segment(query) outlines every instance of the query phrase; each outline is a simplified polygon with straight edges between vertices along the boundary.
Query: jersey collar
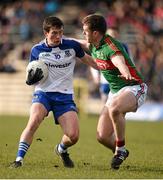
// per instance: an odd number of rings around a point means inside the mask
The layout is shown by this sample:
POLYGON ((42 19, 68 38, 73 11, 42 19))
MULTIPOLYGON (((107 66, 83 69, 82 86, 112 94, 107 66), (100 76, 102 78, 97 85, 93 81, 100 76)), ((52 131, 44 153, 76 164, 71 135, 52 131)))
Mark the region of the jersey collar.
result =
POLYGON ((99 43, 100 44, 96 46, 94 45, 96 48, 97 49, 99 49, 101 46, 102 45, 105 43, 105 39, 107 36, 107 34, 105 34, 102 38, 99 43))

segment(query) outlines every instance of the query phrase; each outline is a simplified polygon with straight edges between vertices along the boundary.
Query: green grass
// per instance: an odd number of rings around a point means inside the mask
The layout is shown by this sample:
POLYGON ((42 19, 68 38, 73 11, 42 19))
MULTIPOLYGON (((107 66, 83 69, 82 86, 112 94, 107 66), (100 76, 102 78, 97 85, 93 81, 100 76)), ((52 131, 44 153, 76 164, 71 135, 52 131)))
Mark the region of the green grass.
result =
POLYGON ((130 151, 130 155, 118 171, 114 171, 110 169, 110 161, 112 157, 112 153, 96 141, 96 128, 98 117, 96 116, 86 116, 80 117, 80 139, 78 143, 69 150, 71 156, 75 163, 75 168, 69 169, 64 168, 60 160, 53 152, 54 147, 60 140, 62 133, 59 126, 54 125, 52 117, 47 118, 40 127, 35 136, 32 144, 25 158, 23 167, 18 169, 11 169, 8 167, 10 162, 11 162, 15 159, 19 137, 27 122, 27 117, 5 116, 0 116, 0 179, 21 179, 41 179, 43 178, 50 179, 107 179, 115 178, 122 179, 143 178, 150 179, 163 178, 163 122, 135 122, 127 121, 126 128, 126 141, 127 147, 130 151), (42 141, 38 140, 39 137, 42 141))

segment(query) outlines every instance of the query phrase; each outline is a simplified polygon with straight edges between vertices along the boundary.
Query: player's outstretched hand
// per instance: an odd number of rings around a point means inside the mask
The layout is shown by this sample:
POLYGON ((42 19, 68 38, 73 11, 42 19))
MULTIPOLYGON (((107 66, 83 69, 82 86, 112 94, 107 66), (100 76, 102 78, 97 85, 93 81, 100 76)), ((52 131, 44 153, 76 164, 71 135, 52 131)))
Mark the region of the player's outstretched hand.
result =
POLYGON ((27 79, 26 82, 27 85, 32 85, 36 83, 42 79, 43 77, 43 71, 39 68, 38 67, 34 73, 34 71, 32 68, 28 73, 27 79))
POLYGON ((132 75, 128 76, 130 75, 126 76, 128 75, 125 76, 123 75, 119 75, 117 76, 125 80, 130 81, 134 81, 132 80, 137 81, 139 80, 137 79, 136 78, 131 76, 132 75))

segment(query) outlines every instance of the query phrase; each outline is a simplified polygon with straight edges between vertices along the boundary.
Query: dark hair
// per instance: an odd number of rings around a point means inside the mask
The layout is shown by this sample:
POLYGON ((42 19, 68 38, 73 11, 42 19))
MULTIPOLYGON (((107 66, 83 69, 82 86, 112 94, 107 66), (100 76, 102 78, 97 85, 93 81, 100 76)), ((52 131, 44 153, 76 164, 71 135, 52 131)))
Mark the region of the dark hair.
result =
POLYGON ((106 32, 107 28, 107 24, 105 18, 103 16, 95 14, 91 14, 87 16, 82 20, 82 23, 88 25, 89 29, 92 31, 97 31, 101 33, 103 36, 106 32))
POLYGON ((50 17, 46 17, 44 20, 43 25, 43 30, 47 32, 49 32, 50 28, 53 27, 60 28, 64 26, 63 22, 62 21, 62 20, 57 17, 53 16, 48 16, 50 17))

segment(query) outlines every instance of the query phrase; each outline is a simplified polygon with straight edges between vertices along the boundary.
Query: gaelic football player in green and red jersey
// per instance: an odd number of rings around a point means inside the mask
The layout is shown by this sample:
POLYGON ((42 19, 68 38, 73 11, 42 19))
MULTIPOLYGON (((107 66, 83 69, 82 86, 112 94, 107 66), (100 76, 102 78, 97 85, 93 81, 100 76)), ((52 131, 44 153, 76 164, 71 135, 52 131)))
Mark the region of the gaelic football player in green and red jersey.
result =
POLYGON ((103 16, 94 14, 92 14, 85 17, 82 22, 83 24, 83 33, 86 40, 78 40, 81 44, 83 48, 87 51, 89 50, 92 56, 95 60, 101 72, 109 83, 110 87, 110 92, 106 103, 104 106, 98 121, 97 130, 97 137, 98 141, 106 147, 111 149, 114 153, 111 163, 111 168, 115 169, 119 169, 122 162, 128 157, 129 153, 125 146, 125 114, 128 112, 132 112, 136 111, 138 107, 144 103, 147 93, 147 85, 144 83, 142 75, 138 71, 120 42, 114 38, 106 34, 107 26, 106 22, 103 16))

